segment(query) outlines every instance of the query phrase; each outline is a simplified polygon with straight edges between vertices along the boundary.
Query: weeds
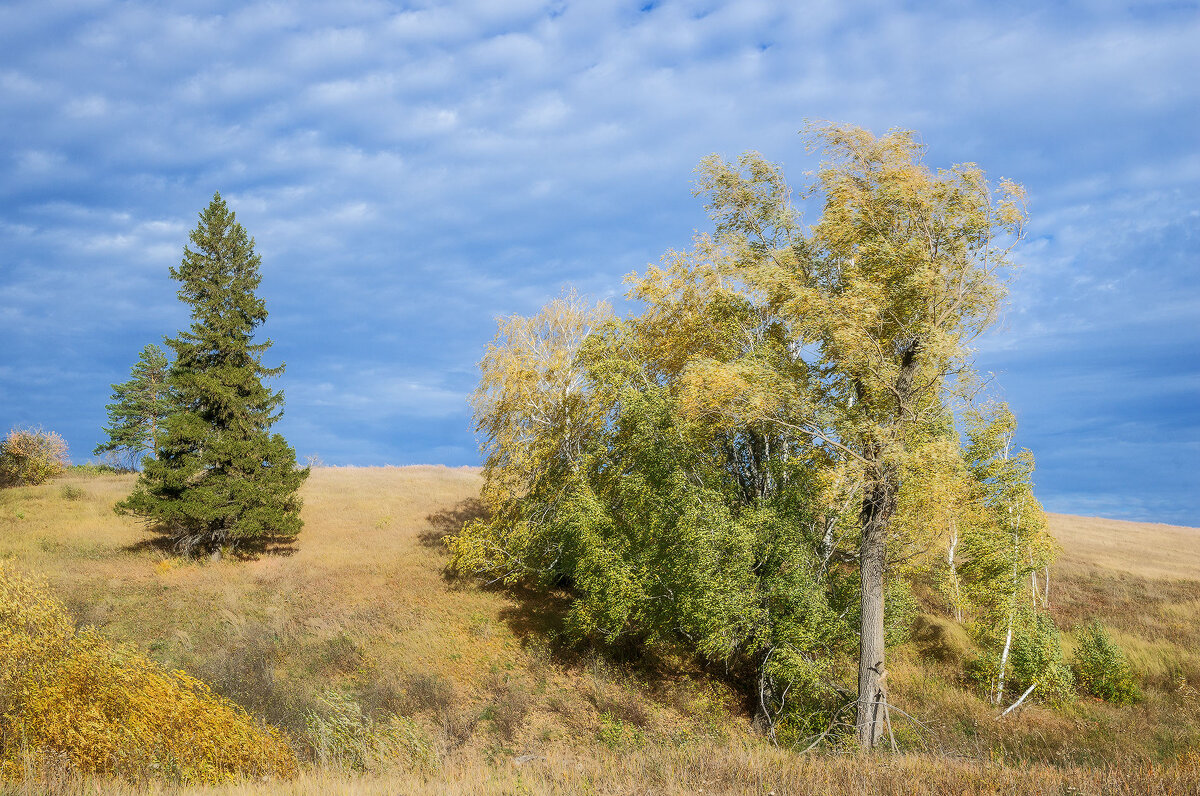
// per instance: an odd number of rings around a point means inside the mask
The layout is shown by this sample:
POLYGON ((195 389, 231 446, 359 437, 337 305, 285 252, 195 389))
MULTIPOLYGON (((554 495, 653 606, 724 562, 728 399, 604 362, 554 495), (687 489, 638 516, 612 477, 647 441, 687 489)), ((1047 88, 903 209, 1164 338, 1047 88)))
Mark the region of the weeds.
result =
POLYGON ((530 691, 522 684, 495 677, 491 681, 490 689, 494 698, 488 709, 488 717, 504 742, 512 743, 524 725, 531 708, 533 699, 530 691))
POLYGON ((305 739, 311 750, 314 761, 323 767, 356 772, 386 770, 398 768, 428 771, 438 768, 438 758, 429 741, 413 720, 394 714, 378 721, 365 714, 359 704, 347 695, 337 692, 328 692, 321 697, 317 706, 307 715, 305 739))

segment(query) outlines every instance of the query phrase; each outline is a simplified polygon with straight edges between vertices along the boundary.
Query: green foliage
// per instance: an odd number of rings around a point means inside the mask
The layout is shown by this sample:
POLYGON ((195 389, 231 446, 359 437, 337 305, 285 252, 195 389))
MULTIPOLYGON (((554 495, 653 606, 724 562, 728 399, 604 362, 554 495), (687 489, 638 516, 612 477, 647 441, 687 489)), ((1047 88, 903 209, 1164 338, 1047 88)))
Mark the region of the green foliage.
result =
POLYGON ((970 671, 976 680, 986 688, 993 701, 999 704, 1006 699, 1014 699, 1035 683, 1037 687, 1030 699, 1057 704, 1067 701, 1073 692, 1074 676, 1064 660, 1060 633, 1049 615, 1026 608, 1017 612, 1014 617, 1007 658, 1005 658, 1002 643, 992 643, 981 656, 972 663, 970 671))
POLYGON ((1142 696, 1133 672, 1120 647, 1116 644, 1102 624, 1097 621, 1092 621, 1080 630, 1072 666, 1081 691, 1117 705, 1131 704, 1141 700, 1142 696))
MULTIPOLYGON (((969 382, 969 339, 990 325, 1005 287, 1000 277, 1024 217, 1019 187, 1005 181, 993 188, 972 164, 933 173, 921 163, 921 147, 913 134, 898 130, 878 138, 858 128, 829 125, 813 130, 828 157, 810 193, 824 202, 816 225, 804 225, 779 167, 750 152, 733 165, 712 156, 701 163, 697 185, 717 226, 715 236, 698 235, 691 253, 667 252, 661 265, 628 279, 641 313, 618 321, 605 306, 588 308, 572 296, 553 302, 532 318, 507 318, 485 356, 475 405, 477 429, 485 440, 485 497, 493 514, 449 540, 455 569, 495 580, 571 588, 570 627, 579 638, 673 646, 736 672, 767 723, 819 724, 834 709, 858 622, 860 712, 880 693, 886 645, 906 639, 917 607, 905 578, 924 565, 916 559, 959 507, 971 504, 990 531, 1000 526, 987 489, 1007 477, 982 473, 976 490, 954 430, 952 373, 969 382)), ((1013 562, 1006 549, 980 544, 979 567, 959 579, 1017 590, 992 564, 1013 562)), ((1040 507, 1030 500, 1018 512, 1021 527, 1036 532, 1040 507)), ((989 616, 1003 617, 1008 599, 988 603, 989 616)), ((869 746, 881 728, 868 717, 857 725, 870 724, 869 746)), ((1019 537, 1016 555, 1032 549, 1019 537)))
POLYGON ((65 440, 55 432, 39 429, 15 429, 10 430, 4 440, 0 442, 0 487, 42 484, 52 478, 62 474, 70 463, 65 440))
POLYGON ((1048 613, 1032 612, 1032 617, 1021 624, 1023 632, 1015 632, 1011 653, 1013 684, 1020 691, 1036 682, 1042 700, 1053 703, 1065 702, 1071 695, 1074 679, 1064 660, 1061 643, 1061 635, 1048 613))
POLYGON ((94 448, 93 455, 111 454, 124 464, 126 469, 135 469, 144 454, 157 456, 160 438, 167 418, 173 407, 169 382, 169 361, 166 354, 155 345, 149 344, 142 349, 137 363, 132 367, 130 381, 113 385, 112 402, 106 406, 109 424, 104 430, 108 439, 94 448))
POLYGON ((961 626, 952 620, 943 617, 921 613, 914 618, 912 637, 915 646, 922 658, 957 667, 964 666, 974 646, 971 638, 961 626))
POLYGON ((72 484, 64 484, 60 490, 60 494, 63 499, 71 501, 76 501, 84 498, 87 493, 81 488, 72 484))
POLYGON ((73 476, 90 477, 113 475, 122 475, 131 471, 122 465, 103 462, 89 462, 81 464, 74 464, 67 468, 67 472, 73 476))
POLYGON ((888 646, 895 646, 909 641, 913 633, 913 626, 920 609, 910 583, 901 578, 891 578, 885 582, 885 638, 888 646))
POLYGON ((706 437, 706 429, 677 417, 662 389, 624 390, 613 423, 602 436, 592 439, 570 474, 536 482, 521 501, 507 504, 489 521, 476 521, 450 542, 458 570, 546 584, 568 583, 575 593, 567 623, 576 637, 615 642, 626 639, 692 651, 723 665, 747 669, 762 687, 761 699, 772 714, 793 710, 823 710, 830 698, 827 658, 851 642, 849 630, 831 608, 805 528, 811 524, 803 486, 803 470, 778 471, 797 487, 766 500, 749 502, 737 476, 726 469, 728 458, 721 441, 706 437))
POLYGON ((600 727, 597 733, 597 740, 603 745, 615 750, 626 750, 644 747, 646 741, 644 732, 638 727, 633 726, 607 712, 600 715, 600 727))
POLYGON ((173 402, 156 458, 147 461, 133 494, 117 506, 118 512, 138 515, 185 552, 247 547, 296 536, 301 529, 299 488, 309 473, 297 466, 295 452, 280 435, 268 433, 282 412, 283 394, 263 386, 262 379, 280 375, 284 367, 266 368, 260 360, 271 342, 253 343, 254 330, 266 321, 265 303, 254 293, 261 280, 254 243, 218 194, 202 214, 190 239, 196 250, 187 247, 180 267, 170 272, 182 285, 178 296, 193 309, 191 328, 167 342, 176 355, 167 380, 173 402))
POLYGON ((1027 450, 1013 451, 1016 420, 1006 405, 997 404, 966 412, 964 418, 963 458, 971 478, 972 513, 961 524, 959 574, 964 578, 963 599, 966 607, 983 623, 1003 624, 1015 605, 1032 601, 1030 574, 1045 567, 1053 558, 1055 546, 1047 531, 1043 512, 1033 493, 1032 475, 1034 468, 1033 455, 1027 450))

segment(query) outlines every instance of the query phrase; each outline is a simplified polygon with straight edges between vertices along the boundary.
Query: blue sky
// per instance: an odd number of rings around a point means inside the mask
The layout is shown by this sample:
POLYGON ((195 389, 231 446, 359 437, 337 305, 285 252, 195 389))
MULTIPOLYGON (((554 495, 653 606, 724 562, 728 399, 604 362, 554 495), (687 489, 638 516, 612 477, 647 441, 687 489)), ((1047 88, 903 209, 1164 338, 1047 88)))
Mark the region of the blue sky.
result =
POLYGON ((258 243, 273 348, 267 362, 285 361, 286 415, 278 427, 299 450, 334 464, 477 463, 466 402, 497 315, 532 312, 569 283, 596 297, 622 295, 621 279, 709 226, 689 183, 701 156, 755 149, 783 164, 796 184, 817 164, 797 134, 807 118, 919 130, 935 166, 970 160, 1028 187, 1032 219, 1004 321, 980 343, 976 361, 1020 418, 1019 441, 1038 457, 1038 494, 1051 511, 1200 525, 1200 9, 1196 3, 736 2, 583 3, 470 0, 451 4, 39 1, 0 5, 0 425, 39 424, 62 432, 80 462, 98 442, 111 383, 125 379, 139 349, 188 323, 169 276, 200 210, 219 189, 258 243))

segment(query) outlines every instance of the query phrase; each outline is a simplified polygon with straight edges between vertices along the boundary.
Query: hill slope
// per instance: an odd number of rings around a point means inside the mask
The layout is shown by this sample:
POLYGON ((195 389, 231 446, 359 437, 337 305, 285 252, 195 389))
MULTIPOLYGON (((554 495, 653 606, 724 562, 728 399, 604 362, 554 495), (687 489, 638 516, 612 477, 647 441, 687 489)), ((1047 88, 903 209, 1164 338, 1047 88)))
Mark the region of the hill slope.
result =
POLYGON ((1064 554, 1059 561, 1059 567, 1095 566, 1142 577, 1200 580, 1200 528, 1054 514, 1047 514, 1050 530, 1062 546, 1064 554))
MULTIPOLYGON (((305 527, 295 549, 278 550, 254 560, 181 562, 155 546, 138 524, 110 510, 132 488, 132 476, 68 477, 42 487, 0 490, 0 556, 49 579, 76 618, 211 682, 219 691, 300 737, 309 718, 327 709, 330 692, 345 694, 368 715, 399 713, 415 717, 442 760, 439 772, 376 772, 378 792, 643 792, 649 786, 670 792, 791 792, 856 781, 863 792, 901 793, 918 778, 932 791, 974 792, 1007 781, 1015 791, 1096 792, 1167 792, 1184 780, 1155 780, 1146 769, 1200 747, 1195 697, 1200 675, 1200 530, 1051 515, 1051 527, 1065 551, 1052 577, 1054 617, 1064 629, 1097 615, 1114 628, 1149 688, 1144 704, 1124 710, 1089 701, 1063 711, 1034 706, 1002 724, 957 672, 926 660, 915 644, 896 650, 893 690, 899 705, 922 721, 897 726, 900 745, 927 755, 866 766, 775 751, 752 733, 739 695, 682 660, 642 661, 573 650, 557 637, 561 604, 446 579, 440 538, 477 511, 478 471, 431 466, 398 468, 321 468, 303 487, 305 527), (995 768, 991 762, 947 763, 944 757, 1130 766, 1125 774, 1078 768, 995 768), (911 771, 897 785, 888 766, 911 771)), ((339 771, 310 772, 294 792, 350 788, 339 771)))

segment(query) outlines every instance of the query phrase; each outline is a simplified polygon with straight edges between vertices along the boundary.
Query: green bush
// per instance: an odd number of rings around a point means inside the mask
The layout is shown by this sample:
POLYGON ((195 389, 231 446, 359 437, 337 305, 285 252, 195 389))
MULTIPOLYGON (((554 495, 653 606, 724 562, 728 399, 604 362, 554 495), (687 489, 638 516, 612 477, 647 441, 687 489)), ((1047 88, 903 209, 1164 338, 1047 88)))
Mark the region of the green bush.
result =
POLYGON ((1010 655, 1012 682, 1023 690, 1034 683, 1038 684, 1037 692, 1041 700, 1049 702, 1063 702, 1070 698, 1075 679, 1064 661, 1060 633, 1049 614, 1030 612, 1025 617, 1014 637, 1010 655))
MULTIPOLYGON (((1059 631, 1048 614, 1023 609, 1018 611, 1013 620, 1012 637, 1004 672, 1004 693, 1000 699, 1011 701, 1036 682, 1037 686, 1032 699, 1052 703, 1066 702, 1073 692, 1074 678, 1071 670, 1064 661, 1059 631)), ((968 672, 993 695, 999 681, 1003 636, 993 630, 993 639, 986 647, 986 651, 968 667, 968 672)))
POLYGON ((40 429, 25 429, 13 428, 0 444, 0 486, 38 485, 61 474, 70 463, 66 443, 60 435, 40 429))
POLYGON ((63 499, 70 501, 75 501, 83 499, 87 493, 81 488, 72 484, 64 484, 60 490, 60 494, 63 499))
POLYGON ((1075 652, 1073 667, 1079 687, 1082 691, 1117 705, 1131 704, 1140 700, 1142 696, 1131 669, 1120 647, 1113 642, 1107 630, 1097 621, 1093 621, 1082 629, 1075 652))

